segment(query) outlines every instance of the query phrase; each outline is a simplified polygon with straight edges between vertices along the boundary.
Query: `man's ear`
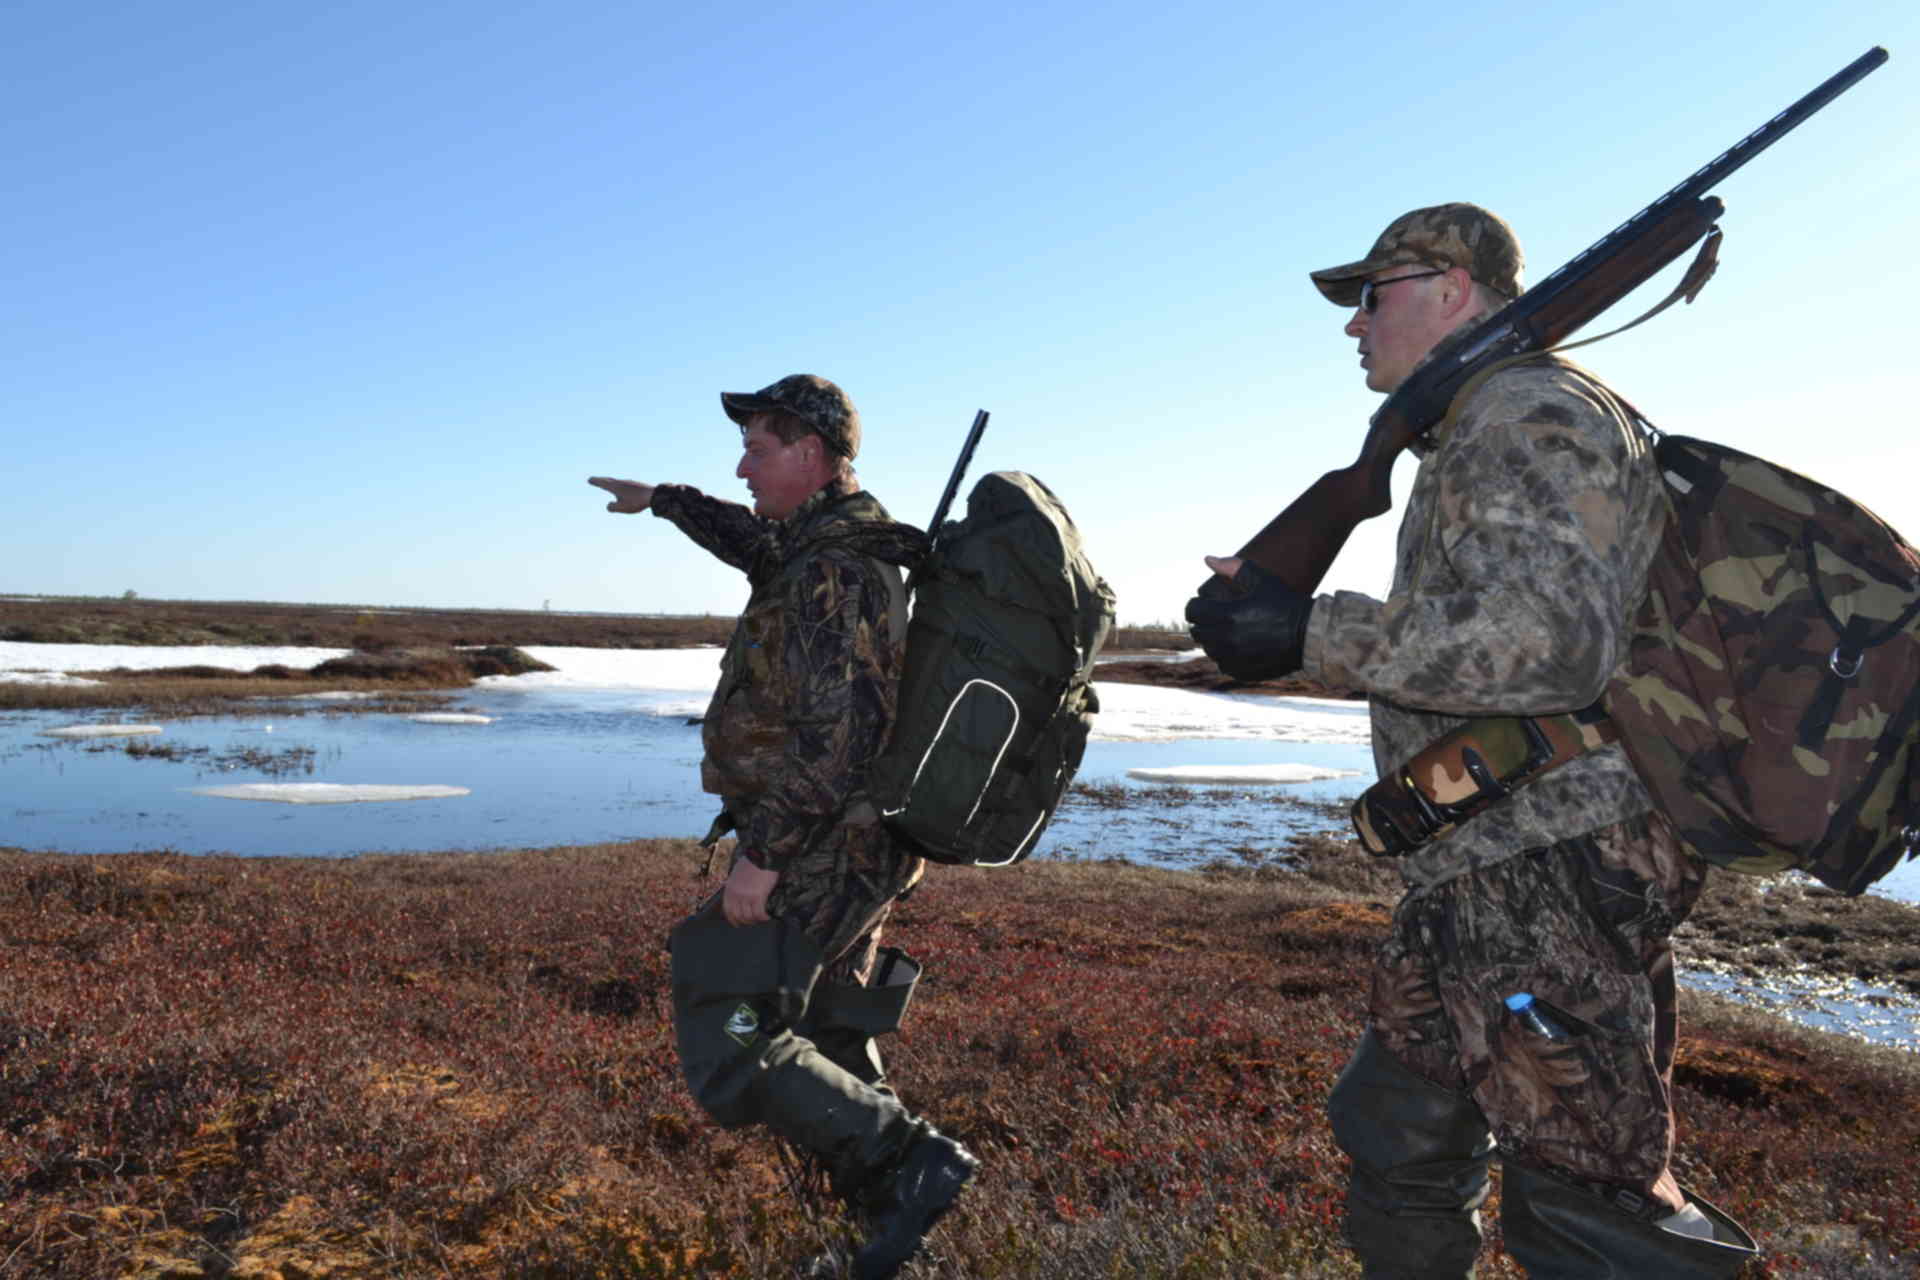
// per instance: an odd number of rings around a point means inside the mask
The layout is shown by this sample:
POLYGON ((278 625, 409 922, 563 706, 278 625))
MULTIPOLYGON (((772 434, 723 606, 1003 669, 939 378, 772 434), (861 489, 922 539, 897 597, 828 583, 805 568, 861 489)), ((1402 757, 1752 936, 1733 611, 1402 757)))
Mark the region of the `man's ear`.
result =
POLYGON ((1465 268, 1455 267, 1449 269, 1441 283, 1443 290, 1443 312, 1449 320, 1459 317, 1464 312, 1471 309, 1474 303, 1474 282, 1465 268))

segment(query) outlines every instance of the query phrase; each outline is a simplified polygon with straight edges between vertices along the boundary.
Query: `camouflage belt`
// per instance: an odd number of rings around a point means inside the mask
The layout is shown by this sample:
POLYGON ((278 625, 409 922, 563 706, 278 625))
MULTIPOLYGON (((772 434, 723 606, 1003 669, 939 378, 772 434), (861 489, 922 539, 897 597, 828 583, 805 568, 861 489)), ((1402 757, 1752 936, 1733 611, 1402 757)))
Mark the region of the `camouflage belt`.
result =
POLYGON ((1583 710, 1546 717, 1506 717, 1475 719, 1428 745, 1402 767, 1364 791, 1352 808, 1353 824, 1362 845, 1376 856, 1401 856, 1443 835, 1519 787, 1587 751, 1618 739, 1618 731, 1598 703, 1583 710))

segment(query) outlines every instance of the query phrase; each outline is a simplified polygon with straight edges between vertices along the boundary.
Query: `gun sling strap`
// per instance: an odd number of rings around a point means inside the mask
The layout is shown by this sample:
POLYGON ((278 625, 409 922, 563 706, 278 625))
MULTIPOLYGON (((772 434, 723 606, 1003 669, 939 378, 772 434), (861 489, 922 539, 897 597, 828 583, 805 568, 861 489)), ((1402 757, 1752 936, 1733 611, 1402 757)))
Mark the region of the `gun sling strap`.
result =
POLYGON ((1364 847, 1375 856, 1402 856, 1439 837, 1517 789, 1587 751, 1618 739, 1617 729, 1598 703, 1578 711, 1542 717, 1502 717, 1475 719, 1436 740, 1361 794, 1351 810, 1355 830, 1364 847))

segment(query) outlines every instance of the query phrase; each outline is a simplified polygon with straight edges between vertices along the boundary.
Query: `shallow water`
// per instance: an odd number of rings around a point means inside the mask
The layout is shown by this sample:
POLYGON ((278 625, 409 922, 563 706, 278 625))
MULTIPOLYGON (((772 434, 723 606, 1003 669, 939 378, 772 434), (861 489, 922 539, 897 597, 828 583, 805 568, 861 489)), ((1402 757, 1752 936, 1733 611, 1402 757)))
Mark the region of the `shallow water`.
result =
MULTIPOLYGON (((314 701, 262 704, 256 715, 168 721, 157 734, 65 739, 44 736, 77 720, 73 713, 18 713, 0 717, 0 842, 32 850, 90 853, 132 851, 330 856, 425 849, 477 850, 703 834, 717 806, 698 789, 699 728, 687 722, 704 708, 704 699, 676 692, 550 688, 533 691, 482 688, 457 700, 457 711, 492 718, 490 723, 425 723, 401 714, 343 713, 314 701), (316 805, 271 803, 200 794, 198 789, 251 783, 464 787, 470 794, 403 801, 316 805)), ((1253 838, 1272 823, 1271 793, 1335 800, 1358 793, 1358 776, 1276 787, 1208 788, 1234 800, 1181 807, 1182 822, 1104 810, 1075 798, 1044 839, 1041 852, 1186 865, 1253 838)), ((1093 743, 1081 770, 1080 781, 1152 793, 1165 789, 1125 778, 1129 768, 1286 761, 1360 772, 1368 767, 1366 748, 1354 744, 1186 739, 1093 743)))

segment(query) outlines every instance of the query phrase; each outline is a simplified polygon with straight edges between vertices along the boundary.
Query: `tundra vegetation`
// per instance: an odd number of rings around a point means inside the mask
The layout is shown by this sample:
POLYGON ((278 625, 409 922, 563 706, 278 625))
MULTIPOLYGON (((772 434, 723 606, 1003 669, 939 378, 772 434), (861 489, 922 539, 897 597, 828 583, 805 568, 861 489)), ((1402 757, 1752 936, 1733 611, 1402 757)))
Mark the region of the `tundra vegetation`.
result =
MULTIPOLYGON (((675 1065, 664 933, 714 882, 696 878, 703 852, 681 840, 561 849, 324 860, 0 853, 0 1277, 771 1277, 849 1245, 852 1230, 762 1135, 713 1127, 686 1094, 675 1065)), ((1037 862, 996 872, 939 868, 900 909, 896 937, 930 964, 903 1034, 885 1047, 904 1094, 985 1157, 984 1173, 912 1274, 932 1277, 1305 1277, 1357 1275, 1337 1236, 1343 1168, 1320 1109, 1359 1027, 1366 959, 1387 918, 1391 884, 1349 843, 1301 839, 1284 868, 1174 872, 1114 864, 1037 862)), ((1678 1070, 1679 1175, 1750 1225, 1771 1250, 1752 1276, 1903 1277, 1920 1261, 1920 1083, 1911 1054, 1803 1031, 1706 996, 1687 995, 1678 1070)), ((1755 912, 1750 885, 1723 886, 1709 913, 1755 912)), ((1510 1278, 1494 1217, 1485 1275, 1510 1278)))

